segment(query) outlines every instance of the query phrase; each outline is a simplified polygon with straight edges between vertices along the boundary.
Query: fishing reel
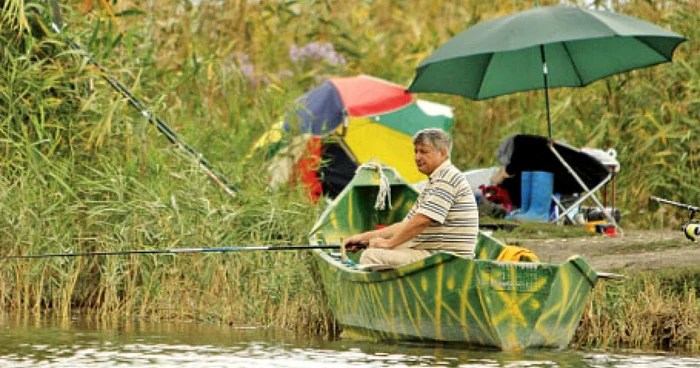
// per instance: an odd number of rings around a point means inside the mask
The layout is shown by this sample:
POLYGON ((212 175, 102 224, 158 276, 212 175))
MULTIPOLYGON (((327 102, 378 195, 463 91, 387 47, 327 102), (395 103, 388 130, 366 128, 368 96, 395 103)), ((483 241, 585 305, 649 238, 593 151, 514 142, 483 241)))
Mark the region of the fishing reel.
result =
POLYGON ((693 242, 697 242, 700 237, 700 221, 696 220, 688 222, 682 226, 681 230, 685 234, 686 238, 693 242))

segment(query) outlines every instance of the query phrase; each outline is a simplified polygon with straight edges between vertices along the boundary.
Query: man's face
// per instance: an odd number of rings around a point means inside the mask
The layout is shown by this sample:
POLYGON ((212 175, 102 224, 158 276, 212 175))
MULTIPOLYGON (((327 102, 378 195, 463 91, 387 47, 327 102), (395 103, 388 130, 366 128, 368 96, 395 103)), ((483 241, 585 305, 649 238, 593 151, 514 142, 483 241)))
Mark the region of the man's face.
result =
POLYGON ((429 144, 418 143, 414 145, 415 159, 418 170, 425 175, 429 175, 447 159, 447 149, 438 150, 429 144))

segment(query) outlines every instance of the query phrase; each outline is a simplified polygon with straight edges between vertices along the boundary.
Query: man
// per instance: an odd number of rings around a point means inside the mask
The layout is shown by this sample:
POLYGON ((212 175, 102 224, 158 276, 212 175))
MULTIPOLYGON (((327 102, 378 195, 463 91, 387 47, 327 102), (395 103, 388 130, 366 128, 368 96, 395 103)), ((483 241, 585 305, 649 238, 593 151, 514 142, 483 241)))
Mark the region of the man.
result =
POLYGON ((450 137, 442 130, 432 128, 419 131, 413 138, 416 165, 419 171, 429 177, 428 182, 414 205, 402 222, 393 224, 385 228, 354 235, 343 241, 352 251, 352 244, 362 244, 367 246, 360 259, 360 264, 385 264, 394 266, 417 261, 439 250, 451 251, 469 257, 473 257, 478 234, 478 210, 474 195, 466 178, 450 161, 450 155, 452 144, 450 137))

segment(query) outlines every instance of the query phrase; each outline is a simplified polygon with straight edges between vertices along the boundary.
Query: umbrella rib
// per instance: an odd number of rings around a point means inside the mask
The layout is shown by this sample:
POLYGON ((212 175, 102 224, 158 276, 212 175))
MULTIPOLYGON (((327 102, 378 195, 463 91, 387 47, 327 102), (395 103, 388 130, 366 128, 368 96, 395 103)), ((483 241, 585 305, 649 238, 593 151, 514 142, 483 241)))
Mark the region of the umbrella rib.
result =
MULTIPOLYGON (((642 43, 646 45, 649 49, 653 50, 656 54, 660 55, 664 60, 671 61, 673 57, 673 54, 675 50, 676 49, 672 50, 670 58, 665 55, 661 53, 654 47, 650 44, 644 40, 640 38, 635 36, 636 37, 631 37, 642 43)), ((683 42, 679 42, 676 46, 677 47, 683 42)), ((658 63, 657 63, 653 65, 660 64, 658 63)))
POLYGON ((492 59, 493 59, 494 53, 490 53, 489 58, 488 56, 487 68, 485 68, 484 72, 481 76, 478 86, 479 86, 478 90, 476 94, 476 100, 482 99, 481 94, 483 86, 483 82, 487 73, 489 68, 490 68, 492 59))
MULTIPOLYGON (((596 14, 588 12, 588 15, 593 17, 597 20, 611 32, 618 37, 626 37, 633 38, 638 41, 646 45, 650 49, 662 57, 665 61, 670 61, 672 60, 675 49, 671 51, 671 56, 669 57, 661 53, 654 47, 639 37, 640 35, 621 36, 616 30, 609 26, 607 22, 602 19, 596 14)), ((649 65, 650 66, 657 65, 663 62, 659 62, 649 65)), ((637 68, 633 68, 626 71, 630 71, 637 68)), ((590 83, 584 83, 584 86, 590 83)), ((680 45, 680 42, 676 46, 680 45)), ((607 76, 612 75, 611 73, 607 76)))
POLYGON ((339 147, 342 149, 355 164, 359 165, 359 161, 355 155, 350 149, 342 137, 340 137, 337 142, 339 147))
POLYGON ((567 42, 562 42, 565 51, 568 56, 569 60, 571 60, 571 65, 572 65, 578 79, 582 85, 585 85, 585 82, 583 80, 573 56, 570 52, 568 46, 567 42))

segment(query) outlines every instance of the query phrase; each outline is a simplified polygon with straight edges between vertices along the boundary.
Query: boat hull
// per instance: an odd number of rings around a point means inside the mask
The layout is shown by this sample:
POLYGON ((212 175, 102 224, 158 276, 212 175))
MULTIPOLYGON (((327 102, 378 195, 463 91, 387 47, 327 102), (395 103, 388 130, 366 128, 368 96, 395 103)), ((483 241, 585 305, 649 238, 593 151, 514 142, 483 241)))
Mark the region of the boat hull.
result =
POLYGON ((353 270, 324 252, 315 251, 317 265, 322 283, 335 318, 347 333, 385 341, 400 341, 407 340, 448 342, 513 351, 535 348, 565 348, 575 333, 589 294, 595 284, 596 274, 583 259, 576 257, 561 265, 550 265, 535 263, 496 262, 489 260, 472 260, 446 253, 438 253, 421 261, 394 269, 376 272, 353 270))

